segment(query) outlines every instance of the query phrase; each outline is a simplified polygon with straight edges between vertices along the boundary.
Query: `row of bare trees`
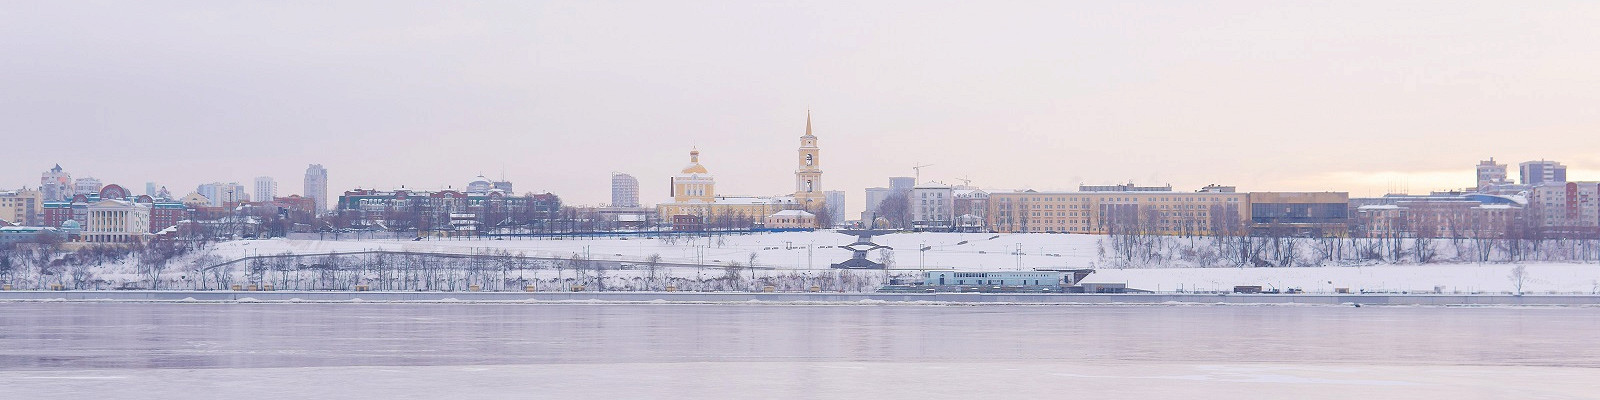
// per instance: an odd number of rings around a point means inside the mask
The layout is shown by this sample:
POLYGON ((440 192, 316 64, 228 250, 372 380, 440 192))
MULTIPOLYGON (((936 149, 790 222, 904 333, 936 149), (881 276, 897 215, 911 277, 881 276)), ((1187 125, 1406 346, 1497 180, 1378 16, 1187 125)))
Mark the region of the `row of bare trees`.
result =
POLYGON ((1600 229, 1557 229, 1539 225, 1539 221, 1508 211, 1500 212, 1438 207, 1356 214, 1343 224, 1291 225, 1287 224, 1250 224, 1234 208, 1215 204, 1208 211, 1208 224, 1175 226, 1172 219, 1165 219, 1161 211, 1130 205, 1112 205, 1103 209, 1102 224, 1108 236, 1099 243, 1101 263, 1122 267, 1201 266, 1256 267, 1291 267, 1377 263, 1399 263, 1420 264, 1447 262, 1503 263, 1535 261, 1558 262, 1600 262, 1600 229))
MULTIPOLYGON (((210 244, 202 241, 159 241, 93 246, 78 246, 72 251, 58 235, 39 235, 34 240, 0 244, 0 284, 6 284, 18 289, 26 288, 39 289, 57 288, 70 289, 108 289, 115 283, 101 277, 101 273, 113 266, 131 266, 131 270, 118 271, 136 274, 144 282, 158 283, 164 281, 162 275, 174 261, 210 244)), ((153 285, 141 288, 161 288, 153 285)))
POLYGON ((181 247, 185 242, 157 242, 146 245, 84 247, 76 252, 49 251, 47 246, 6 246, 0 254, 0 283, 12 284, 14 289, 66 289, 146 288, 151 289, 226 290, 246 286, 279 290, 524 291, 661 291, 670 288, 688 291, 760 291, 769 287, 781 291, 818 290, 856 292, 871 291, 893 277, 884 272, 840 271, 791 271, 751 267, 759 262, 754 252, 748 259, 712 266, 690 267, 665 265, 657 254, 632 263, 594 260, 578 255, 560 259, 536 258, 506 250, 479 249, 469 254, 442 254, 391 252, 364 252, 360 254, 281 254, 249 257, 229 262, 203 247, 181 247), (137 278, 99 279, 96 275, 120 265, 131 269, 137 278))

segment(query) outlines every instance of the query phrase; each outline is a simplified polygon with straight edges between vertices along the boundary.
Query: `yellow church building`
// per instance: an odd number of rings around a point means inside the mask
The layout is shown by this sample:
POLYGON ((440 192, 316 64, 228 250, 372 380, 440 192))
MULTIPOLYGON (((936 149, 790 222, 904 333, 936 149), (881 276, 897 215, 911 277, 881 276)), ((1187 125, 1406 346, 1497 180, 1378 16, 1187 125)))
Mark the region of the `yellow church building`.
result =
POLYGON ((801 138, 795 177, 795 192, 787 196, 725 196, 717 194, 715 187, 715 179, 700 162, 700 153, 697 149, 690 152, 690 163, 671 179, 672 202, 657 205, 658 216, 664 221, 674 221, 676 216, 699 216, 708 229, 751 226, 759 222, 763 223, 774 215, 786 210, 809 210, 813 212, 822 208, 825 200, 822 187, 822 172, 820 168, 820 155, 816 137, 812 133, 810 116, 808 112, 805 133, 801 138))

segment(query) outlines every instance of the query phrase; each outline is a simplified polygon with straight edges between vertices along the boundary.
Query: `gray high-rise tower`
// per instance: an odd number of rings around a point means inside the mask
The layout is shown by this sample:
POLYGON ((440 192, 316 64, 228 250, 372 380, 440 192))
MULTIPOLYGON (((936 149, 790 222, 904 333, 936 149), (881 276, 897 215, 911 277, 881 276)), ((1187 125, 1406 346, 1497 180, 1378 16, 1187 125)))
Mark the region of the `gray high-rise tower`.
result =
POLYGON ((327 202, 328 198, 327 187, 328 172, 321 164, 311 164, 306 171, 304 182, 304 196, 312 199, 316 213, 321 213, 327 210, 327 202))
POLYGON ((278 184, 274 179, 268 176, 261 176, 254 179, 254 194, 251 200, 255 202, 271 202, 278 195, 278 184))
POLYGON ((628 174, 614 172, 611 177, 612 188, 611 207, 625 207, 632 208, 640 206, 639 197, 639 188, 637 179, 628 174))

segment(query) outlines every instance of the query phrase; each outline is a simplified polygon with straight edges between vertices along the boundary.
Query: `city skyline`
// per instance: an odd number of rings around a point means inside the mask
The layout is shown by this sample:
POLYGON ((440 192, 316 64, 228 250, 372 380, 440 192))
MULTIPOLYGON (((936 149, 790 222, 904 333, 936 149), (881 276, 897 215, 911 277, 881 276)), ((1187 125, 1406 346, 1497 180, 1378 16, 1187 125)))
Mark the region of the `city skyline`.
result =
MULTIPOLYGON (((1437 191, 1469 190, 1476 188, 1474 179, 1476 171, 1472 168, 1462 167, 1454 171, 1438 172, 1437 175, 1444 176, 1441 180, 1462 181, 1464 185, 1433 188, 1420 190, 1390 183, 1387 190, 1365 193, 1334 188, 1325 190, 1310 190, 1308 191, 1348 192, 1353 197, 1378 197, 1388 194, 1424 194, 1437 191)), ((1080 185, 1124 184, 1130 181, 1105 181, 1098 183, 1084 181, 1075 183, 1057 182, 1047 185, 1016 187, 994 187, 977 182, 967 185, 958 178, 953 181, 940 179, 923 179, 920 184, 937 184, 949 186, 965 186, 997 193, 1027 190, 1035 190, 1045 192, 1068 192, 1077 191, 1080 185)), ((435 186, 398 184, 385 186, 381 185, 374 186, 328 187, 328 195, 335 200, 345 191, 361 189, 389 190, 405 188, 416 190, 452 190, 463 191, 467 190, 469 181, 484 176, 480 174, 454 183, 445 183, 435 186)), ((859 214, 866 209, 868 201, 864 198, 865 192, 874 189, 882 189, 889 180, 896 178, 912 179, 908 176, 882 176, 876 185, 869 183, 866 187, 830 188, 829 192, 844 192, 846 197, 857 200, 848 201, 847 215, 859 214)), ((537 190, 514 192, 518 194, 531 193, 551 193, 560 196, 566 204, 580 206, 590 206, 613 205, 610 201, 615 193, 614 180, 617 174, 632 175, 616 171, 606 172, 607 178, 602 188, 593 190, 603 192, 604 199, 598 202, 586 203, 572 202, 566 193, 537 190)), ((171 194, 174 199, 182 198, 185 194, 204 192, 205 186, 226 181, 237 186, 238 182, 223 179, 196 184, 193 190, 171 190, 171 194)), ((1518 161, 1503 159, 1496 157, 1485 157, 1481 162, 1491 160, 1502 163, 1513 170, 1520 164, 1535 162, 1561 163, 1561 160, 1536 160, 1518 161)), ((639 206, 653 206, 672 201, 670 196, 662 196, 653 200, 644 200, 652 197, 645 194, 645 190, 638 188, 639 206)), ((1562 180, 1576 182, 1593 182, 1600 179, 1588 179, 1584 176, 1596 176, 1600 174, 1589 175, 1589 170, 1578 168, 1567 168, 1573 171, 1579 171, 1575 177, 1570 173, 1562 180)), ((1135 184, 1161 184, 1171 186, 1173 191, 1184 192, 1201 190, 1201 186, 1186 187, 1164 182, 1146 182, 1134 180, 1135 184)), ((784 192, 776 191, 769 193, 728 193, 719 190, 717 196, 751 196, 784 195, 784 192)), ((74 179, 87 178, 100 181, 104 184, 117 184, 127 187, 134 187, 132 183, 73 174, 74 179)), ((306 193, 290 192, 281 192, 277 187, 276 182, 272 182, 274 192, 281 196, 297 195, 306 196, 306 193)), ((1506 177, 1508 183, 1523 184, 1524 179, 1514 174, 1506 177)), ((1285 191, 1289 189, 1269 187, 1267 188, 1244 188, 1253 191, 1285 191)), ((42 190, 36 183, 32 185, 19 185, 6 190, 25 188, 42 190)), ((157 178, 148 178, 157 180, 145 182, 154 183, 159 187, 172 189, 157 178)), ((754 186, 748 184, 744 185, 732 184, 719 181, 718 186, 754 186)), ((276 181, 277 178, 270 176, 257 176, 252 182, 265 178, 276 181)), ((256 187, 250 186, 240 193, 253 193, 256 187)), ((329 181, 336 182, 336 173, 330 174, 329 181)), ((709 171, 714 176, 720 175, 714 168, 709 171)), ((638 186, 643 187, 648 186, 639 179, 638 186)), ((73 173, 71 169, 62 167, 68 173, 73 173)), ((517 179, 506 179, 511 182, 517 182, 517 179)), ((253 197, 251 201, 262 201, 253 197)), ((291 183, 305 183, 303 180, 291 183)), ((593 196, 571 196, 575 197, 595 197, 593 196)), ((52 167, 60 167, 58 163, 52 167)))
POLYGON ((1069 190, 1077 185, 1133 182, 1191 188, 1217 183, 1253 190, 1349 191, 1354 197, 1472 187, 1471 163, 1491 157, 1510 163, 1542 159, 1563 161, 1572 181, 1600 180, 1600 150, 1587 139, 1600 125, 1600 83, 1582 72, 1597 64, 1586 45, 1600 38, 1600 6, 1584 3, 1552 4, 1536 10, 1489 3, 1455 6, 1447 13, 1425 13, 1426 3, 1268 4, 1039 4, 963 5, 911 11, 895 3, 736 4, 691 10, 667 4, 507 3, 472 7, 394 6, 351 2, 318 9, 266 4, 108 4, 90 11, 68 4, 34 4, 0 17, 8 60, 0 63, 1 107, 20 148, 4 160, 3 187, 35 186, 35 175, 58 162, 76 174, 132 187, 153 181, 178 193, 207 182, 244 182, 267 175, 293 188, 307 163, 328 166, 330 196, 351 188, 458 188, 479 173, 519 182, 519 192, 552 192, 573 204, 605 204, 610 170, 638 176, 642 203, 660 203, 685 150, 699 147, 724 194, 771 195, 790 193, 792 142, 810 108, 829 163, 829 189, 843 189, 851 197, 924 163, 923 180, 969 180, 986 189, 1069 190))

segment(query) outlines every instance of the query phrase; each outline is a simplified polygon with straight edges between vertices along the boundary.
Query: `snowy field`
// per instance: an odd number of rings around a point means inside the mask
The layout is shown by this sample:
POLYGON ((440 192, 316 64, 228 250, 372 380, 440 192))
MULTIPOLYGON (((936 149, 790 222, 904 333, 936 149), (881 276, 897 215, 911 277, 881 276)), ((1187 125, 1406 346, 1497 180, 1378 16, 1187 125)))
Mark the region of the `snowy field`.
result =
MULTIPOLYGON (((1021 234, 907 233, 879 236, 874 242, 893 247, 891 266, 908 274, 920 269, 951 269, 973 271, 1029 270, 1036 268, 1093 268, 1099 270, 1085 282, 1125 283, 1130 287, 1163 292, 1228 290, 1237 285, 1256 285, 1283 290, 1297 288, 1313 293, 1327 293, 1343 287, 1355 292, 1509 293, 1517 291, 1517 281, 1510 276, 1517 265, 1442 263, 1422 265, 1375 264, 1371 265, 1275 268, 1104 268, 1099 249, 1103 235, 1021 234)), ((294 240, 280 239, 233 241, 218 244, 213 253, 225 259, 274 254, 320 254, 369 250, 464 253, 502 250, 531 257, 568 258, 578 254, 605 261, 642 262, 651 255, 659 255, 664 263, 724 265, 730 262, 749 263, 754 255, 754 265, 789 272, 826 270, 829 264, 847 259, 851 253, 837 247, 854 242, 854 237, 830 231, 736 235, 708 238, 665 240, 652 238, 560 240, 438 240, 416 241, 374 240, 294 240)), ((1521 284, 1524 293, 1600 293, 1600 264, 1556 263, 1527 263, 1521 284)), ((874 251, 869 258, 880 261, 882 254, 874 251)), ((630 271, 616 271, 611 274, 625 277, 630 271)), ((679 271, 678 276, 694 273, 679 271)))

